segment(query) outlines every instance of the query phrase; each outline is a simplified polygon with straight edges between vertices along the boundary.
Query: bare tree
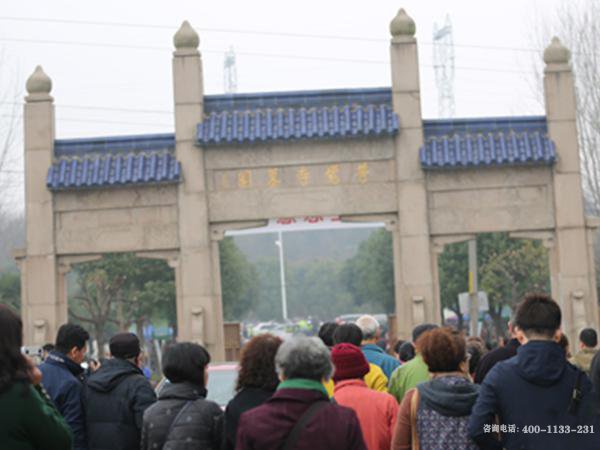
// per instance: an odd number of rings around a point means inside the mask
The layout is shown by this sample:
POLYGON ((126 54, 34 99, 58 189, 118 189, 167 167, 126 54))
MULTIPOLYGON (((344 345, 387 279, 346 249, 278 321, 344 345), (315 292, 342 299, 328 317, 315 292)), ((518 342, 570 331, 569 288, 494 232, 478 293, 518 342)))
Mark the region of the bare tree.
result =
MULTIPOLYGON (((1 72, 0 79, 0 271, 13 265, 11 254, 14 247, 21 246, 24 238, 22 210, 19 192, 23 187, 23 173, 20 140, 22 127, 21 112, 21 93, 19 76, 8 68, 1 72)), ((0 65, 4 68, 10 67, 8 56, 0 50, 0 65)))
POLYGON ((110 323, 117 325, 118 321, 113 318, 114 312, 114 305, 122 295, 122 290, 126 277, 122 276, 112 276, 106 269, 88 263, 82 265, 78 271, 78 285, 80 292, 71 298, 76 304, 69 308, 69 316, 80 322, 91 325, 93 329, 92 333, 97 343, 99 358, 104 356, 106 326, 110 323))
MULTIPOLYGON (((556 10, 545 16, 539 16, 533 25, 530 39, 535 47, 542 49, 549 44, 552 36, 558 36, 566 47, 571 50, 576 89, 578 139, 580 148, 582 180, 587 212, 600 217, 600 21, 600 2, 592 0, 563 2, 556 10)), ((533 88, 539 99, 543 99, 540 53, 536 53, 533 62, 535 73, 539 74, 534 81, 533 88)))
MULTIPOLYGON (((593 0, 574 0, 562 4, 548 14, 538 16, 532 25, 530 40, 535 47, 542 49, 549 44, 552 36, 558 36, 562 42, 571 52, 571 63, 574 71, 577 114, 578 140, 581 162, 582 188, 584 193, 586 213, 600 217, 600 24, 597 19, 600 15, 600 2, 593 0)), ((537 75, 532 85, 534 91, 542 104, 543 95, 542 82, 542 63, 539 51, 532 62, 537 75)), ((596 233, 595 256, 596 273, 600 298, 600 233, 596 233)))

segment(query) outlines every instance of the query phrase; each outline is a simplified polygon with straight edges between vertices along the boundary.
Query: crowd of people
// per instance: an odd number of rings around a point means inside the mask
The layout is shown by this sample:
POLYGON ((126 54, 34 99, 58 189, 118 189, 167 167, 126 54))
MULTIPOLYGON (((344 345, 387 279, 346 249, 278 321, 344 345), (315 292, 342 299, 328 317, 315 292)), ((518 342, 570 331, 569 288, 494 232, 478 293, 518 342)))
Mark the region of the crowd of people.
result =
POLYGON ((361 450, 576 449, 600 449, 600 361, 596 331, 588 328, 580 331, 578 349, 571 354, 569 345, 561 331, 561 310, 555 301, 545 294, 530 294, 518 305, 509 325, 510 339, 502 346, 489 351, 482 340, 454 329, 425 323, 414 328, 410 342, 399 342, 388 352, 379 345, 381 329, 375 317, 364 315, 354 323, 324 323, 318 337, 296 336, 284 340, 271 334, 255 335, 242 349, 235 395, 224 410, 206 398, 210 355, 202 345, 186 342, 170 344, 164 351, 161 368, 168 382, 158 397, 142 371, 140 341, 134 333, 117 333, 109 342, 111 358, 87 371, 81 368, 90 335, 80 326, 68 323, 59 328, 54 347, 39 367, 22 352, 22 321, 10 308, 0 305, 0 448, 10 450, 33 449, 79 450, 190 449, 225 450, 361 450))

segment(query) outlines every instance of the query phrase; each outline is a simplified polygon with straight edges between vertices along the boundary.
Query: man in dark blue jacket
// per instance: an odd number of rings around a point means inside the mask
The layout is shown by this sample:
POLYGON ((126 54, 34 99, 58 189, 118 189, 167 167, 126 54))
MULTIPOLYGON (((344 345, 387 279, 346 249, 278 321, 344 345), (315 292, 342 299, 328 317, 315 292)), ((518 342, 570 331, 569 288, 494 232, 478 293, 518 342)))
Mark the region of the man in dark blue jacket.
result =
POLYGON ((66 324, 59 327, 54 350, 49 353, 44 363, 39 366, 43 376, 42 384, 59 411, 63 416, 73 432, 75 450, 87 450, 87 439, 85 427, 85 420, 82 405, 82 385, 84 369, 80 366, 86 356, 89 334, 82 327, 72 324, 66 324))
POLYGON ((470 418, 468 428, 469 435, 483 449, 539 449, 550 450, 575 449, 580 450, 600 448, 600 430, 592 428, 594 421, 585 405, 591 390, 591 384, 586 375, 568 362, 564 351, 557 343, 560 337, 561 312, 558 304, 545 294, 530 294, 518 306, 515 319, 517 337, 521 343, 516 356, 496 364, 484 379, 470 418), (574 394, 581 400, 573 400, 574 394))

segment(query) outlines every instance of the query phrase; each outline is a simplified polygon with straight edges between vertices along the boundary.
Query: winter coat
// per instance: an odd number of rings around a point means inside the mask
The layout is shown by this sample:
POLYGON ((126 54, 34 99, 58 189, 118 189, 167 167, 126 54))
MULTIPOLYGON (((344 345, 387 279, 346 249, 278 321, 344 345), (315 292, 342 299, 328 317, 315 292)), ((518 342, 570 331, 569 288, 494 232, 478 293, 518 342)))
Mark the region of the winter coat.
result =
POLYGON ((590 398, 588 407, 592 414, 596 415, 600 423, 600 352, 598 352, 592 361, 590 373, 590 379, 592 383, 593 388, 593 392, 590 398))
POLYGON ((55 351, 51 351, 45 361, 38 367, 42 373, 42 385, 54 403, 59 412, 65 419, 73 434, 75 450, 83 450, 87 449, 87 441, 84 412, 82 404, 82 396, 84 369, 62 353, 55 351))
POLYGON ((0 448, 8 450, 72 450, 72 435, 69 427, 55 407, 51 400, 29 383, 21 382, 15 382, 10 388, 0 394, 0 448))
MULTIPOLYGON (((379 392, 388 392, 388 379, 383 372, 380 367, 374 364, 369 363, 370 370, 364 377, 364 381, 369 388, 379 392)), ((323 384, 327 391, 329 398, 333 397, 334 393, 334 383, 333 379, 329 379, 323 383, 323 384)))
POLYGON ((295 450, 366 450, 359 422, 355 413, 350 409, 330 402, 323 387, 319 389, 285 388, 287 382, 283 382, 273 396, 262 405, 242 414, 238 428, 236 450, 280 450, 293 427, 307 409, 314 403, 319 401, 328 402, 312 418, 306 425, 300 434, 295 450))
POLYGON ((348 407, 356 412, 362 431, 365 442, 368 450, 389 450, 398 412, 398 404, 393 396, 387 393, 375 391, 369 388, 363 380, 357 379, 340 380, 335 384, 334 399, 339 405, 348 407))
POLYGON ((598 349, 584 348, 579 351, 570 359, 569 362, 585 372, 589 377, 592 361, 597 353, 598 353, 598 349))
POLYGON ((367 361, 380 367, 388 379, 389 380, 394 370, 400 366, 400 364, 398 360, 384 352, 385 351, 375 344, 366 344, 361 347, 367 361))
POLYGON ((244 388, 238 392, 232 400, 228 404, 225 411, 225 450, 235 450, 237 431, 241 414, 264 403, 275 393, 271 391, 258 388, 244 388))
POLYGON ((487 353, 482 357, 477 365, 474 377, 474 382, 480 385, 487 374, 495 364, 515 356, 520 345, 519 341, 515 338, 512 338, 505 346, 496 348, 487 353))
POLYGON ((589 400, 591 384, 588 378, 574 366, 567 362, 564 349, 552 341, 531 341, 518 348, 516 357, 497 363, 484 379, 468 425, 469 434, 483 449, 537 449, 552 450, 575 449, 580 450, 600 448, 600 436, 596 430, 596 434, 553 434, 544 431, 568 427, 572 430, 577 430, 577 426, 589 425, 591 420, 581 412, 586 408, 579 408, 577 415, 568 411, 578 374, 580 373, 580 387, 583 397, 582 404, 589 400), (508 428, 501 434, 501 441, 497 441, 496 434, 490 432, 489 426, 495 423, 495 416, 500 418, 500 426, 508 428))
POLYGON ((392 450, 410 450, 412 446, 413 423, 416 423, 416 434, 418 438, 421 450, 477 450, 477 445, 468 437, 467 428, 468 419, 478 394, 479 386, 474 384, 464 376, 456 374, 441 376, 420 384, 406 393, 401 405, 397 424, 392 443, 392 450), (412 421, 411 414, 411 403, 418 392, 415 422, 412 421))
POLYGON ((368 387, 376 391, 381 392, 388 392, 388 379, 380 367, 374 364, 369 363, 370 371, 365 375, 364 380, 368 387))
POLYGON ((161 393, 158 401, 147 409, 144 414, 141 443, 141 450, 165 449, 163 450, 183 450, 192 448, 206 450, 219 450, 222 444, 223 432, 223 413, 220 407, 215 403, 205 399, 207 393, 206 388, 185 382, 180 383, 170 383, 165 386, 161 393))
POLYGON ((419 353, 413 359, 403 364, 397 369, 394 372, 389 382, 389 393, 394 396, 399 403, 401 403, 407 391, 417 386, 418 384, 429 380, 430 376, 428 367, 419 353))
POLYGON ((112 358, 105 363, 89 377, 84 392, 84 398, 86 413, 86 420, 90 450, 139 450, 144 411, 157 400, 153 389, 139 368, 127 360, 112 358))

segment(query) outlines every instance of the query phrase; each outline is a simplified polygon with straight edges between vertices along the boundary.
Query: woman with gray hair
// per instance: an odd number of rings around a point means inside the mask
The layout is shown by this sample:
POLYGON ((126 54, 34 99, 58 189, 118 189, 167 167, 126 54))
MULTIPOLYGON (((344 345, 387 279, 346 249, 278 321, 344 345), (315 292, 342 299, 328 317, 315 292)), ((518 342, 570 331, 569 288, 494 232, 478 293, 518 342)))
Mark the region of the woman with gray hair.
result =
POLYGON ((366 450, 358 418, 353 410, 330 402, 325 389, 322 383, 332 377, 333 369, 328 349, 319 338, 295 337, 281 344, 274 361, 281 381, 275 394, 264 404, 242 414, 238 429, 236 450, 242 450, 339 450, 366 450))

